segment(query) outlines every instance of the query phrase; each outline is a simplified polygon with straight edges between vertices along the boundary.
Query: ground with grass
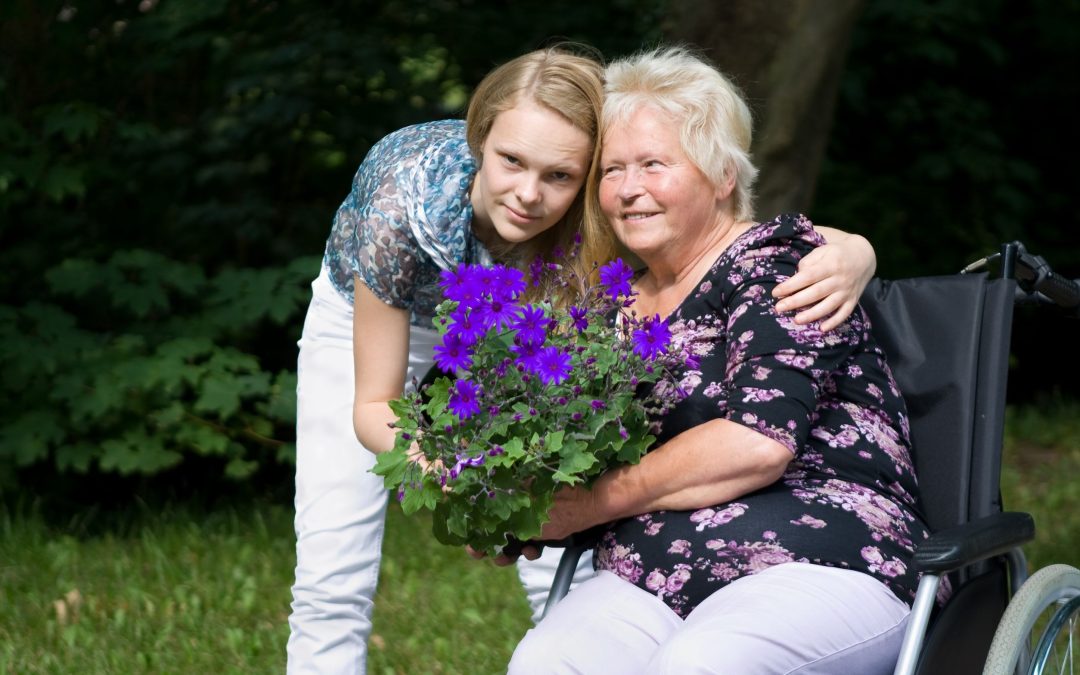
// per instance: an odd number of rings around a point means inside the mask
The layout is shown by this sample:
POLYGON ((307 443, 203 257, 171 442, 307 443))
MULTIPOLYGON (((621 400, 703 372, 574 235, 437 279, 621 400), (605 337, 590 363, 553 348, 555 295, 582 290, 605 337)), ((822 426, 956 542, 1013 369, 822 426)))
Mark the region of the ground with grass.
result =
MULTIPOLYGON (((277 673, 283 670, 294 553, 290 507, 256 500, 207 509, 191 504, 159 508, 136 501, 121 514, 74 510, 65 518, 43 515, 42 503, 16 498, 0 508, 0 673, 277 673)), ((426 517, 407 518, 391 506, 368 671, 374 675, 442 673, 482 674, 502 672, 515 643, 529 626, 528 608, 512 568, 498 568, 433 541, 426 517)), ((1026 551, 1033 568, 1057 562, 1080 565, 1080 406, 1053 406, 1010 411, 1003 491, 1007 509, 1031 511, 1038 525, 1037 539, 1026 551)))

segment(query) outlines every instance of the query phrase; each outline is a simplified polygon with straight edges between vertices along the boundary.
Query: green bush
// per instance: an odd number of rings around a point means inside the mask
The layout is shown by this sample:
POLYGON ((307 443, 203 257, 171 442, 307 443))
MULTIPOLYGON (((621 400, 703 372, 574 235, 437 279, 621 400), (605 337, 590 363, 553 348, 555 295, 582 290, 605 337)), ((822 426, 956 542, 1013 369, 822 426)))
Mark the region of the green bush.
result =
POLYGON ((263 461, 288 462, 294 458, 295 368, 264 363, 258 351, 268 333, 287 344, 309 297, 308 284, 318 270, 319 259, 306 256, 280 268, 226 269, 209 278, 195 265, 180 263, 147 251, 120 251, 104 262, 68 258, 44 274, 48 292, 42 299, 20 306, 0 305, 0 370, 6 374, 0 384, 0 465, 22 467, 48 461, 61 471, 99 470, 124 474, 152 474, 178 465, 190 454, 223 457, 227 476, 245 478, 263 461))

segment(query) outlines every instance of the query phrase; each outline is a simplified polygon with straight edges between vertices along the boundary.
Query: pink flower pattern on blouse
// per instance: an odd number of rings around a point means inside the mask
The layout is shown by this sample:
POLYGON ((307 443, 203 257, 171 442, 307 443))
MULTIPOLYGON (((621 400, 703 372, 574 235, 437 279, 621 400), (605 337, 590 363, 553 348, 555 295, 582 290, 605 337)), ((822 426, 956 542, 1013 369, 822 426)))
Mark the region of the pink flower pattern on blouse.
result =
POLYGON ((675 349, 689 358, 687 367, 668 386, 676 403, 652 424, 660 445, 683 431, 719 417, 750 427, 789 448, 793 458, 780 481, 730 502, 691 511, 654 512, 610 524, 597 546, 595 564, 656 595, 682 617, 715 591, 737 579, 778 564, 797 561, 862 571, 881 581, 901 599, 910 604, 919 578, 910 567, 914 543, 929 535, 920 513, 905 406, 861 307, 838 329, 823 333, 816 324, 802 326, 775 311, 771 288, 795 273, 799 260, 823 241, 804 216, 786 215, 750 228, 721 255, 706 276, 668 319, 675 349))

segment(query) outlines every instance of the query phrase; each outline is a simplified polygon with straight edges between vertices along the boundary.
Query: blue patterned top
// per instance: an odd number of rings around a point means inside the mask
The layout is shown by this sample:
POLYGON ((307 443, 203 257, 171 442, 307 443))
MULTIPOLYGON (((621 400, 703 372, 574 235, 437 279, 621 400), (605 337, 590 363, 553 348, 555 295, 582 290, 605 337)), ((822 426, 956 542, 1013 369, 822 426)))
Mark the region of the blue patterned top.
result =
POLYGON ((371 148, 355 175, 351 192, 337 211, 323 257, 333 285, 351 305, 354 299, 353 277, 354 273, 378 298, 391 306, 410 310, 412 325, 430 327, 435 308, 442 298, 437 283, 439 270, 453 268, 460 262, 491 264, 491 257, 471 231, 473 211, 468 195, 478 167, 467 145, 464 120, 444 120, 408 126, 386 136, 371 148))

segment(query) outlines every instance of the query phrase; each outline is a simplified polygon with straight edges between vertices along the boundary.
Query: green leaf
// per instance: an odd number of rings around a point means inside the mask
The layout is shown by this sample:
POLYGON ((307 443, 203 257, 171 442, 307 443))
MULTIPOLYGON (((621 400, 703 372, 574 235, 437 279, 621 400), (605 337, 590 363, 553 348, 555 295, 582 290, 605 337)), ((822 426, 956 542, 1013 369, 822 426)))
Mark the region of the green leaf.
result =
POLYGON ((129 431, 119 437, 106 440, 101 445, 103 451, 98 463, 104 471, 115 471, 126 475, 135 473, 152 474, 176 465, 181 461, 182 457, 179 453, 165 448, 161 437, 148 435, 141 429, 129 431))
POLYGON ((82 473, 88 471, 91 463, 98 455, 100 448, 95 445, 85 442, 78 442, 69 444, 61 444, 55 448, 55 461, 57 469, 61 471, 72 470, 82 473))
POLYGON ((42 131, 45 136, 57 135, 62 137, 69 143, 74 143, 80 140, 94 137, 97 133, 102 120, 109 114, 105 109, 80 101, 51 107, 45 111, 42 123, 42 131))
POLYGON ((419 488, 406 487, 404 499, 401 501, 403 511, 407 514, 411 514, 422 509, 432 510, 435 509, 441 495, 441 489, 425 480, 419 488))
POLYGON ((194 449, 198 454, 206 456, 222 455, 226 454, 232 442, 227 434, 206 424, 201 424, 196 421, 189 424, 180 425, 176 430, 174 438, 177 443, 184 447, 194 449))
POLYGON ((547 453, 556 454, 560 452, 563 446, 563 441, 566 431, 561 429, 548 434, 545 439, 545 449, 547 453))
POLYGON ((656 440, 654 436, 648 435, 637 437, 631 435, 630 437, 619 451, 617 456, 619 461, 624 463, 633 464, 638 462, 656 440))
POLYGON ((459 546, 469 543, 467 520, 465 513, 459 509, 454 509, 449 502, 442 502, 436 507, 432 519, 432 533, 439 542, 448 545, 459 546))
POLYGON ((564 448, 559 465, 559 471, 564 474, 573 475, 583 474, 597 464, 597 460, 593 452, 587 450, 583 444, 574 443, 564 448))
POLYGON ((404 481, 407 467, 409 463, 405 450, 396 449, 376 454, 376 464, 370 470, 375 474, 384 477, 384 485, 387 489, 394 490, 404 481))
POLYGON ((222 418, 227 418, 234 414, 240 406, 240 395, 243 389, 242 384, 237 378, 230 378, 218 375, 211 375, 203 380, 199 389, 199 395, 193 406, 197 412, 206 413, 215 413, 222 418))
POLYGON ((225 473, 228 477, 236 479, 242 479, 248 477, 255 472, 258 467, 258 462, 250 460, 246 460, 240 457, 235 457, 228 462, 225 468, 225 473))
POLYGON ((24 411, 7 425, 0 429, 0 457, 10 457, 17 466, 26 466, 46 458, 49 454, 51 448, 65 439, 65 426, 60 415, 50 410, 31 410, 24 411))
POLYGON ((49 199, 54 202, 59 202, 69 197, 84 197, 86 193, 85 168, 68 165, 56 165, 49 168, 41 178, 37 188, 49 199))
POLYGON ((506 457, 512 460, 518 460, 525 456, 524 444, 521 438, 515 437, 502 444, 506 457))

